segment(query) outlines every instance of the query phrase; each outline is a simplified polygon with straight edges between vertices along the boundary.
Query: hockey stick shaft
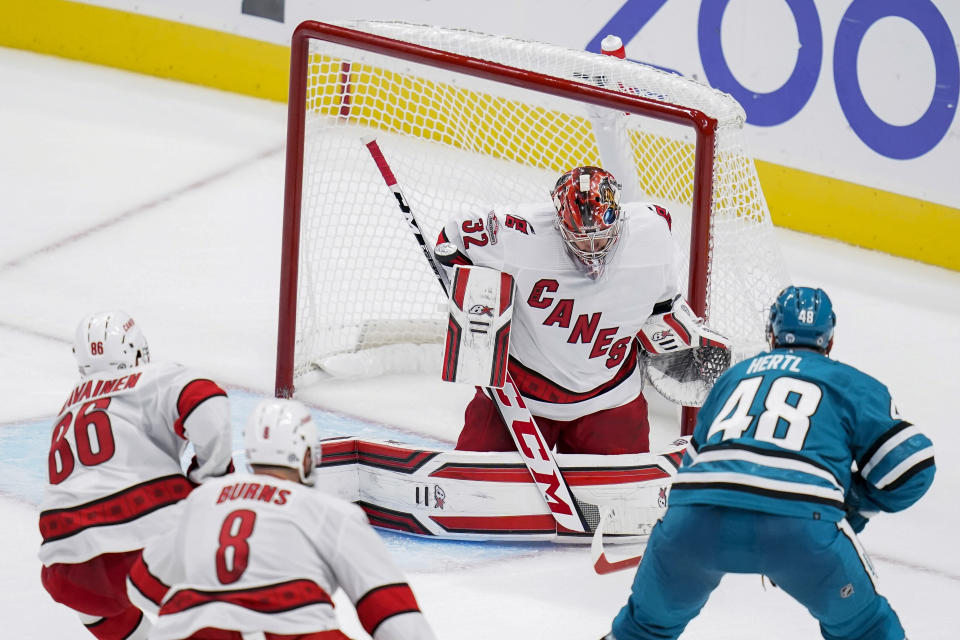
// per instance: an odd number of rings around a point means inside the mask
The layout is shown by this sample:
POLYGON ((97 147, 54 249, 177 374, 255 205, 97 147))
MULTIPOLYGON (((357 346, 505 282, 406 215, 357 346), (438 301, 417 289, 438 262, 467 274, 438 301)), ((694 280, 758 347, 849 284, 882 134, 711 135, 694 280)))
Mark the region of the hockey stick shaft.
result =
POLYGON ((441 285, 445 295, 449 295, 450 284, 446 273, 438 262, 430 246, 424 237, 421 229, 388 163, 375 138, 365 138, 364 142, 387 186, 392 192, 405 219, 420 247, 423 254, 441 285))
MULTIPOLYGON (((494 402, 515 443, 516 447, 558 524, 568 530, 578 532, 586 532, 589 528, 555 459, 532 415, 523 402, 518 389, 511 375, 507 371, 504 389, 488 389, 488 395, 494 402)), ((401 189, 395 176, 375 138, 367 138, 363 141, 387 186, 393 193, 403 214, 423 253, 443 289, 445 295, 449 296, 449 280, 425 238, 413 212, 401 189)))

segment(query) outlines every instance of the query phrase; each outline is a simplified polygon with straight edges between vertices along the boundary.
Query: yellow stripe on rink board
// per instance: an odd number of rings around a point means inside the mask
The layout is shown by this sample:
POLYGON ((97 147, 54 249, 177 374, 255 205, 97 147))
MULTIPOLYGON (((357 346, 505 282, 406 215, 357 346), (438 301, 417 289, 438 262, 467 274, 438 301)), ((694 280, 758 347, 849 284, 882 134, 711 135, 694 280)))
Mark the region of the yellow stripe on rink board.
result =
POLYGON ((960 210, 914 198, 761 161, 756 161, 757 172, 775 225, 799 231, 840 240, 844 242, 960 271, 960 251, 957 240, 960 236, 960 210))
POLYGON ((61 0, 0 0, 0 46, 24 49, 202 85, 243 94, 280 101, 287 100, 289 47, 137 14, 61 0))

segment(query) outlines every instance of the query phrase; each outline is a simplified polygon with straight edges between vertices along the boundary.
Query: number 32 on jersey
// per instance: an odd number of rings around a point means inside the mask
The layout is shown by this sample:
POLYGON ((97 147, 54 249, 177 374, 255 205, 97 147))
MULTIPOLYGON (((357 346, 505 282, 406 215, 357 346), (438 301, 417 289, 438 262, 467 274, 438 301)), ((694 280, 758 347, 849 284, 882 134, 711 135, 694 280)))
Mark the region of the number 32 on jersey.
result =
POLYGON ((801 450, 810 427, 810 419, 819 407, 823 393, 819 386, 810 382, 790 377, 779 377, 770 386, 763 400, 764 409, 757 417, 749 414, 764 378, 760 376, 742 380, 729 396, 710 427, 707 436, 708 441, 716 432, 723 432, 722 440, 739 439, 756 422, 754 439, 786 449, 797 451, 801 450), (785 421, 785 428, 780 428, 781 421, 785 421))

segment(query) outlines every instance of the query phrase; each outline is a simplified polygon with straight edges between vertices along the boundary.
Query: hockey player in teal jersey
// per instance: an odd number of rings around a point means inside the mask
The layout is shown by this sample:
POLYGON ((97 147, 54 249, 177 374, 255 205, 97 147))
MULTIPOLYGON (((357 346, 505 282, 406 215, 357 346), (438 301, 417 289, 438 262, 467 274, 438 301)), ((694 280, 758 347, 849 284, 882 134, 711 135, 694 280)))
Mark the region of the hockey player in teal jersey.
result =
POLYGON ((613 622, 611 640, 676 639, 691 619, 697 615, 725 573, 752 573, 764 575, 803 605, 819 621, 823 637, 829 640, 905 640, 905 631, 887 600, 876 591, 875 575, 855 535, 878 511, 900 512, 918 500, 931 485, 935 471, 932 442, 900 416, 886 387, 865 373, 829 358, 836 318, 828 295, 820 289, 788 286, 771 306, 768 328, 771 350, 737 364, 719 378, 699 413, 692 439, 670 492, 668 512, 654 528, 628 600, 613 622))

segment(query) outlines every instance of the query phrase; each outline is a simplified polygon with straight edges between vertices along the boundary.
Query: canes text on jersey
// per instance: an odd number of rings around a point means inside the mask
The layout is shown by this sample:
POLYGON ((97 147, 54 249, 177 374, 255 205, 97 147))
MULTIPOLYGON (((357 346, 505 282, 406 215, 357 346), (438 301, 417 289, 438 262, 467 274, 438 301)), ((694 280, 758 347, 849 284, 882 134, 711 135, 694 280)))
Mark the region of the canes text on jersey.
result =
POLYGON ((565 329, 571 329, 567 342, 571 344, 582 343, 593 344, 588 358, 608 357, 605 363, 607 368, 613 368, 619 365, 627 354, 633 338, 630 336, 613 341, 621 327, 599 328, 602 312, 597 312, 589 315, 580 313, 574 320, 574 299, 555 299, 545 294, 558 291, 559 285, 557 280, 546 278, 538 281, 534 286, 527 300, 527 304, 532 307, 542 309, 553 307, 543 324, 547 326, 555 326, 565 329))

